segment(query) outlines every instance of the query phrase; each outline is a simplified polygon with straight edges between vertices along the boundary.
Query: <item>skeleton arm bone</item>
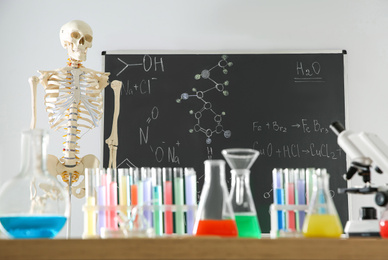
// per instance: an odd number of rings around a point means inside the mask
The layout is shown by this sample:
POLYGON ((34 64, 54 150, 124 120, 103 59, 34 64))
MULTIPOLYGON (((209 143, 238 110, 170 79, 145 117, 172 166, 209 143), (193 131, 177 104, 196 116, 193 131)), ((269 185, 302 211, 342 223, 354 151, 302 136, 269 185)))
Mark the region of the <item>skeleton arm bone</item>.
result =
POLYGON ((35 129, 36 121, 36 100, 37 86, 39 82, 39 78, 35 76, 31 76, 28 81, 30 85, 31 89, 31 96, 32 112, 32 116, 31 120, 30 129, 35 129))
POLYGON ((115 100, 114 114, 113 117, 112 129, 110 137, 105 141, 108 146, 110 151, 110 155, 109 166, 110 167, 116 168, 116 160, 118 141, 118 132, 117 128, 118 122, 118 118, 120 110, 120 93, 122 85, 122 82, 116 80, 111 83, 111 86, 114 92, 115 100))

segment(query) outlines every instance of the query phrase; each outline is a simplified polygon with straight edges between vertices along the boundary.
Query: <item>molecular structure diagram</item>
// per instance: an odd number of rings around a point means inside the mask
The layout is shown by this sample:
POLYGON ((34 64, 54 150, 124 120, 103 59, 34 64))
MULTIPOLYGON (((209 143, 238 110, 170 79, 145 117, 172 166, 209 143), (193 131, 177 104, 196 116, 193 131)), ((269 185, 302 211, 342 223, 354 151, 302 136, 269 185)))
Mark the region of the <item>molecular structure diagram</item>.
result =
POLYGON ((207 69, 202 70, 201 74, 195 74, 195 80, 201 80, 201 79, 210 81, 213 84, 209 88, 203 91, 198 91, 195 87, 191 90, 195 93, 191 95, 187 93, 181 94, 181 98, 176 100, 177 103, 181 103, 182 100, 187 100, 190 98, 196 98, 202 102, 203 102, 202 108, 197 111, 190 110, 189 113, 194 116, 197 120, 197 124, 194 125, 193 129, 188 130, 190 133, 201 132, 205 134, 207 138, 206 141, 207 144, 211 144, 212 140, 211 138, 213 134, 219 134, 223 133, 225 138, 231 138, 231 131, 223 129, 222 121, 222 117, 226 115, 224 111, 220 113, 215 112, 212 108, 212 103, 205 100, 205 94, 210 91, 215 90, 221 93, 225 96, 229 96, 229 92, 224 88, 229 85, 229 80, 222 83, 217 82, 211 78, 211 71, 214 69, 222 69, 223 75, 228 73, 227 67, 231 67, 233 63, 227 61, 227 55, 223 55, 221 60, 213 68, 207 69), (206 112, 208 113, 212 113, 214 119, 215 125, 214 129, 206 129, 201 126, 201 119, 206 112))

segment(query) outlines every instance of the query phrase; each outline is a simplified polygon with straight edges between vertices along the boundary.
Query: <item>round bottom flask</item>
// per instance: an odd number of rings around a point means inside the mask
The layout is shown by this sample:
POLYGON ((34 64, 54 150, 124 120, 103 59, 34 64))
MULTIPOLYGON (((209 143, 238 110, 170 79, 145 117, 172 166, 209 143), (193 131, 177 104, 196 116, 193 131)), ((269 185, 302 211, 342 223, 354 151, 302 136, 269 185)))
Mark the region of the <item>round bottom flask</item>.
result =
POLYGON ((2 185, 0 189, 0 221, 2 228, 9 237, 22 239, 41 238, 51 238, 55 237, 65 224, 69 213, 69 200, 66 192, 57 179, 50 175, 46 169, 46 149, 48 141, 48 135, 46 131, 37 129, 22 132, 22 156, 21 169, 19 174, 2 185))

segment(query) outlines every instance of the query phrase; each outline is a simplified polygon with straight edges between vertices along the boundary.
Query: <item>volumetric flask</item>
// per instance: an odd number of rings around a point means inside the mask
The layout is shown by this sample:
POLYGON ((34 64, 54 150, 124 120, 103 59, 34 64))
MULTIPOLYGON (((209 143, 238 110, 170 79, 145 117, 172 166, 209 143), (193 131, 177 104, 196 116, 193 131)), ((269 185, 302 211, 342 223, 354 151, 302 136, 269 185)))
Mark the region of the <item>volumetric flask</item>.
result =
POLYGON ((235 214, 235 218, 238 230, 239 237, 261 238, 261 232, 253 199, 250 186, 250 169, 253 164, 259 155, 258 151, 251 149, 238 148, 234 149, 226 149, 221 152, 231 168, 232 179, 232 183, 230 195, 230 199, 233 210, 235 214))
POLYGON ((313 177, 313 191, 310 202, 308 212, 305 219, 303 226, 303 235, 307 237, 334 237, 332 238, 340 237, 343 232, 342 225, 330 194, 329 187, 329 174, 327 174, 326 169, 317 169, 313 177))
POLYGON ((225 180, 225 161, 221 160, 207 160, 204 162, 205 166, 205 179, 200 199, 198 210, 194 227, 193 234, 197 236, 204 235, 215 235, 227 237, 237 237, 238 233, 234 215, 232 207, 228 198, 228 192, 225 180))

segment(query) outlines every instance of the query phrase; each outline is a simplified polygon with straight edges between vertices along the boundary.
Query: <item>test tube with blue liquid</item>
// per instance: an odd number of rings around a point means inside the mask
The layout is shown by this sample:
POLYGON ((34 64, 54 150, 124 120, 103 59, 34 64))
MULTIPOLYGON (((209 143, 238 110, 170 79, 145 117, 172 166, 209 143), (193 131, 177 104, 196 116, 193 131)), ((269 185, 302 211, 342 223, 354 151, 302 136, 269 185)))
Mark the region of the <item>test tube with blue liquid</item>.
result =
MULTIPOLYGON (((285 205, 285 198, 283 182, 283 170, 279 168, 275 168, 272 173, 273 175, 273 186, 274 200, 274 204, 281 205, 285 205)), ((278 210, 277 213, 278 226, 278 230, 284 230, 286 229, 285 220, 285 215, 283 210, 278 210)))
POLYGON ((183 206, 184 204, 184 184, 183 186, 184 175, 183 168, 174 168, 174 196, 176 208, 175 216, 175 220, 176 234, 181 235, 185 234, 185 227, 183 206))
POLYGON ((196 210, 196 209, 193 207, 197 205, 197 180, 196 173, 194 169, 195 168, 185 168, 185 187, 186 201, 187 209, 186 216, 187 234, 192 235, 194 226, 196 210))
POLYGON ((153 217, 153 221, 155 233, 156 236, 161 236, 163 233, 163 216, 162 211, 160 207, 162 206, 162 175, 161 168, 151 168, 152 182, 152 200, 154 207, 153 217))

